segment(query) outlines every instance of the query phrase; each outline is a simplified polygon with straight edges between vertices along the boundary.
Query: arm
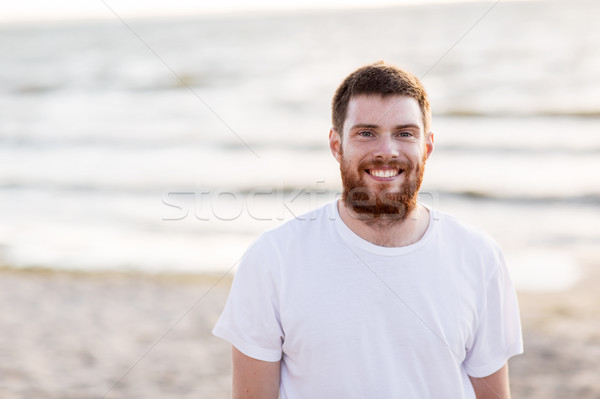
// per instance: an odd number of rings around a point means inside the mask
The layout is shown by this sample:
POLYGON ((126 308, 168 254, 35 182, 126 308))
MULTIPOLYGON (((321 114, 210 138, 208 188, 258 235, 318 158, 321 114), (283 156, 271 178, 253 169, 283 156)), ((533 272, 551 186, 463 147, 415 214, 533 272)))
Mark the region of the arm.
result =
POLYGON ((233 381, 233 399, 278 399, 280 379, 280 361, 273 362, 262 361, 246 356, 232 345, 233 381))
POLYGON ((494 373, 486 377, 478 378, 474 377, 470 377, 477 399, 510 399, 508 366, 506 362, 503 367, 494 373))

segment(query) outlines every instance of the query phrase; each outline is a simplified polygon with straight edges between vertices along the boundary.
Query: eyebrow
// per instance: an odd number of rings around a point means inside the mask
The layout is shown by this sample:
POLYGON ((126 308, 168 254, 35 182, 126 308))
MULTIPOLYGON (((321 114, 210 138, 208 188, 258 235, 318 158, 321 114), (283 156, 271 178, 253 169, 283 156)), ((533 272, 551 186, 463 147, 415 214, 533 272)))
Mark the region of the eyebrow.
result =
MULTIPOLYGON (((421 127, 415 124, 405 124, 403 125, 398 125, 394 126, 395 131, 396 130, 403 129, 415 129, 419 130, 420 128, 421 127)), ((351 129, 362 128, 366 128, 375 129, 379 128, 379 125, 373 124, 356 124, 351 127, 351 129)))

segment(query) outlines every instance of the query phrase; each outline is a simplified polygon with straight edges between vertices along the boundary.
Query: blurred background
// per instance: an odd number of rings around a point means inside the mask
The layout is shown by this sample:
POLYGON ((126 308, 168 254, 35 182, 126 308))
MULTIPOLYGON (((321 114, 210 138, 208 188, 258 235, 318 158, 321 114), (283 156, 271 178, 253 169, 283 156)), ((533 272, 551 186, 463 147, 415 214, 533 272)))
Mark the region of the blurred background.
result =
MULTIPOLYGON (((256 2, 226 1, 217 6, 192 1, 162 2, 62 2, 28 1, 0 6, 0 264, 7 270, 75 271, 84 273, 115 272, 208 276, 231 272, 247 246, 263 231, 336 198, 341 187, 338 166, 329 153, 330 101, 339 82, 358 66, 380 60, 401 66, 421 78, 431 97, 436 148, 428 164, 421 200, 485 229, 502 245, 524 306, 546 294, 555 298, 591 280, 600 261, 600 34, 600 3, 593 0, 382 2, 256 2)), ((583 345, 600 347, 600 337, 596 332, 583 345)), ((209 325, 223 304, 216 299, 209 325)), ((14 306, 16 295, 5 297, 5 307, 14 306)), ((564 307, 552 310, 561 316, 573 313, 564 307)), ((598 388, 585 385, 577 398, 598 388)), ((36 392, 44 397, 54 397, 50 388, 36 392)))

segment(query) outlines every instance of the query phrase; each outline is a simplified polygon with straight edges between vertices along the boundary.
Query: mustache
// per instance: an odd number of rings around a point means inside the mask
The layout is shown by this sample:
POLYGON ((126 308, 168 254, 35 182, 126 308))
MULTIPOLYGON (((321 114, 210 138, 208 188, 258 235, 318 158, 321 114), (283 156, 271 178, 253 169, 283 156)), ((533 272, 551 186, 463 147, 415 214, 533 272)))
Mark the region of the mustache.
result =
POLYGON ((386 161, 379 159, 368 160, 364 161, 359 164, 359 169, 363 170, 366 169, 375 169, 379 167, 385 167, 398 169, 403 170, 410 170, 414 169, 414 163, 408 160, 404 161, 400 160, 396 160, 386 161))

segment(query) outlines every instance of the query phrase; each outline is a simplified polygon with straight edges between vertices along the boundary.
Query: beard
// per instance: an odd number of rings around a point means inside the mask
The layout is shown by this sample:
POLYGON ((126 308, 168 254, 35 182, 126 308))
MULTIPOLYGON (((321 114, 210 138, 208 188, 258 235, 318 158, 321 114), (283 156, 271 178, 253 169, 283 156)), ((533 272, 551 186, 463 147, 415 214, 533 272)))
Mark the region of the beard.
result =
POLYGON ((342 199, 347 207, 353 211, 362 220, 366 221, 370 220, 375 221, 387 220, 396 221, 403 221, 416 209, 418 192, 423 179, 425 163, 427 157, 425 153, 420 163, 416 165, 409 161, 397 161, 385 162, 379 159, 361 162, 355 171, 341 153, 340 169, 344 190, 342 194, 342 199), (375 169, 382 166, 386 166, 399 169, 403 176, 404 180, 401 186, 397 187, 393 182, 388 183, 382 182, 377 183, 378 188, 370 189, 365 180, 366 176, 361 176, 362 172, 368 169, 375 169))

